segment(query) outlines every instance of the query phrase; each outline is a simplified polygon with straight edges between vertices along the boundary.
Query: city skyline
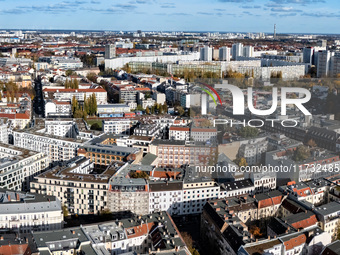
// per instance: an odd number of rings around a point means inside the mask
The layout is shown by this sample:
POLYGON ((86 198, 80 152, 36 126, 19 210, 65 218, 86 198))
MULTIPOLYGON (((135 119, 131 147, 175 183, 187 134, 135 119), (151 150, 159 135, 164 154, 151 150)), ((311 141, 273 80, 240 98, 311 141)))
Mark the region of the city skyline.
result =
POLYGON ((128 0, 117 3, 107 0, 71 1, 33 0, 28 4, 23 0, 14 1, 2 0, 0 23, 0 29, 52 29, 97 30, 117 30, 132 31, 138 29, 152 31, 200 31, 269 32, 273 32, 273 26, 277 23, 277 33, 329 33, 334 34, 338 33, 337 26, 340 15, 340 3, 332 0, 235 0, 191 1, 164 1, 128 0), (85 22, 83 17, 90 17, 85 22))

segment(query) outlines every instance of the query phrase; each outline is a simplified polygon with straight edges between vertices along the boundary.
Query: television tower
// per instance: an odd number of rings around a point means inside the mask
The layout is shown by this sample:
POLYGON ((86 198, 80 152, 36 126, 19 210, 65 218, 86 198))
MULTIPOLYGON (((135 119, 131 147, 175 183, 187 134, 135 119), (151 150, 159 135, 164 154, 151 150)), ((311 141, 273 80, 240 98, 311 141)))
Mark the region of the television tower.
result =
POLYGON ((274 24, 274 38, 276 38, 276 24, 274 24))

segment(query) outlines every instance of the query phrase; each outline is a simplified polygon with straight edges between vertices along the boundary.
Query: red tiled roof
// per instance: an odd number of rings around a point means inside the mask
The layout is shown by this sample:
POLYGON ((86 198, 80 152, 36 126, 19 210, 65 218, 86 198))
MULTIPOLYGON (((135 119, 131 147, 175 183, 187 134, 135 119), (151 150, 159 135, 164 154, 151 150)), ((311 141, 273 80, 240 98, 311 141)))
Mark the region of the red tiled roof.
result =
POLYGON ((170 131, 189 131, 189 127, 179 127, 171 126, 170 129, 170 131))
POLYGON ((290 250, 296 247, 301 245, 306 242, 306 236, 303 234, 300 235, 285 242, 284 243, 284 244, 286 251, 289 250, 290 250))
POLYGON ((315 225, 318 221, 316 217, 316 215, 310 215, 312 216, 308 218, 291 224, 294 228, 298 229, 302 229, 315 225))
POLYGON ((6 245, 0 246, 0 254, 13 255, 27 255, 31 254, 30 248, 29 248, 28 244, 13 244, 9 245, 6 245))
POLYGON ((131 228, 127 228, 126 230, 127 236, 128 239, 137 237, 145 235, 147 235, 153 226, 154 224, 154 222, 149 222, 151 223, 145 223, 140 226, 140 225, 131 228), (132 230, 133 228, 134 233, 129 235, 128 233, 130 231, 128 230, 132 230))
POLYGON ((150 91, 150 88, 135 88, 136 91, 150 91))

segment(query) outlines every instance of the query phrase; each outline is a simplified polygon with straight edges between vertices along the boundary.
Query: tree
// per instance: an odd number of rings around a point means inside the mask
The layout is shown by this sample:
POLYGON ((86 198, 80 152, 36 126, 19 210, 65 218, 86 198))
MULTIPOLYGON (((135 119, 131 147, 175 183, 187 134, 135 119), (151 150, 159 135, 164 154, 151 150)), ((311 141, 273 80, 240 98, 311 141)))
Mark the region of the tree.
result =
POLYGON ((146 109, 146 114, 149 115, 150 114, 150 110, 148 106, 146 109))
POLYGON ((317 147, 317 145, 313 139, 310 139, 307 143, 308 146, 311 147, 317 147))
POLYGON ((98 123, 93 123, 95 124, 92 124, 90 129, 93 130, 97 130, 101 131, 102 129, 98 123))
POLYGON ((142 106, 143 105, 138 104, 136 110, 139 111, 143 111, 144 110, 142 106))
POLYGON ((62 207, 64 217, 65 217, 69 216, 69 212, 67 207, 68 206, 64 205, 62 207))
POLYGON ((185 112, 184 108, 181 106, 177 106, 176 108, 176 112, 177 110, 179 114, 181 117, 185 112))
POLYGON ((65 71, 65 75, 68 76, 74 75, 75 73, 73 70, 69 69, 65 71))
POLYGON ((88 73, 86 77, 87 77, 87 79, 94 83, 98 82, 97 81, 97 75, 95 73, 91 72, 89 73, 88 73))
POLYGON ((126 63, 122 69, 124 71, 127 73, 131 73, 131 68, 128 63, 127 64, 126 63))
POLYGON ((246 126, 248 127, 244 127, 240 129, 239 134, 241 136, 245 138, 252 138, 257 136, 259 132, 257 128, 246 126))
POLYGON ((185 243, 192 255, 199 255, 199 252, 194 248, 193 247, 193 242, 192 238, 190 234, 186 232, 182 232, 184 233, 181 233, 181 235, 185 243))
POLYGON ((340 222, 338 222, 337 230, 336 239, 339 240, 340 240, 340 222))
POLYGON ((299 146, 298 146, 294 153, 293 159, 296 161, 303 161, 309 157, 310 157, 310 150, 307 146, 301 145, 299 146))
POLYGON ((75 78, 72 82, 73 85, 73 89, 78 89, 79 87, 79 81, 76 79, 75 78))
POLYGON ((133 173, 129 174, 130 178, 138 178, 149 179, 149 176, 146 172, 142 171, 140 172, 131 172, 133 173))
POLYGON ((203 127, 210 127, 212 125, 210 121, 211 120, 205 119, 204 120, 200 122, 200 126, 203 127))
POLYGON ((79 106, 77 99, 76 100, 75 96, 73 96, 71 104, 72 111, 73 115, 78 108, 79 106))
POLYGON ((234 161, 239 167, 244 166, 248 166, 248 165, 245 158, 243 157, 239 158, 236 158, 234 161))
POLYGON ((261 231, 259 227, 255 225, 254 225, 252 226, 251 226, 249 231, 255 238, 259 238, 263 236, 263 232, 262 234, 261 231))
POLYGON ((168 107, 165 101, 162 107, 164 113, 168 113, 168 107))

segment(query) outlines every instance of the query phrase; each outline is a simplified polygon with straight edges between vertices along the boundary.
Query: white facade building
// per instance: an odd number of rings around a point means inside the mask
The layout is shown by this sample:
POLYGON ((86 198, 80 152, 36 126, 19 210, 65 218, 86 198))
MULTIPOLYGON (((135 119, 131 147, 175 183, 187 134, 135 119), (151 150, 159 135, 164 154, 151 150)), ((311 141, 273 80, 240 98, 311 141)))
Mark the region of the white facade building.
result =
POLYGON ((77 154, 77 149, 82 145, 82 141, 74 139, 64 139, 42 134, 35 132, 28 133, 28 132, 13 131, 14 145, 23 148, 44 153, 46 155, 47 155, 51 162, 58 161, 63 161, 68 160, 74 158, 77 154))
POLYGON ((60 201, 55 196, 46 196, 40 195, 0 189, 0 229, 3 231, 17 231, 23 233, 28 233, 32 231, 56 230, 62 228, 63 224, 63 213, 60 201))
POLYGON ((45 154, 16 147, 16 146, 5 144, 0 144, 0 187, 2 188, 14 190, 26 190, 29 188, 29 184, 33 179, 37 175, 48 167, 49 159, 45 154))
POLYGON ((212 61, 212 48, 208 46, 206 46, 200 49, 200 60, 203 61, 212 61))
POLYGON ((129 135, 130 134, 131 122, 129 119, 121 119, 117 120, 104 120, 103 123, 103 129, 104 133, 119 134, 129 135))
POLYGON ((219 60, 222 61, 230 61, 231 57, 231 49, 228 47, 227 47, 223 46, 225 47, 220 47, 219 50, 219 60))

